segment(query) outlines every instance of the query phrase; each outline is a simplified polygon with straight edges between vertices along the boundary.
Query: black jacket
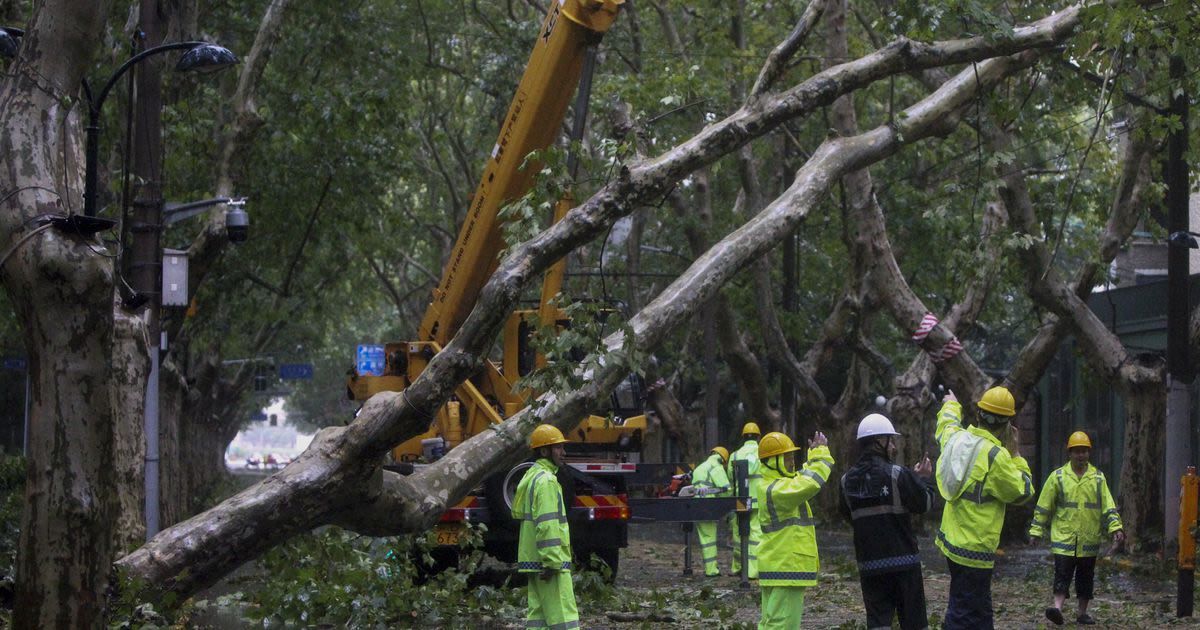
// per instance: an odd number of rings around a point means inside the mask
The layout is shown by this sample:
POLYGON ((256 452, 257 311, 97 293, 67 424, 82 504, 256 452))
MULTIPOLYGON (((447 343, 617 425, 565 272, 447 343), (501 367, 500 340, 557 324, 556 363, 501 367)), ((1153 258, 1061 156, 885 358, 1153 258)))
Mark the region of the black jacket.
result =
POLYGON ((861 575, 871 575, 901 571, 920 566, 917 542, 912 527, 910 514, 927 512, 931 508, 935 490, 932 483, 922 479, 910 469, 892 463, 876 453, 866 453, 841 477, 839 509, 843 516, 852 523, 857 561, 861 575))

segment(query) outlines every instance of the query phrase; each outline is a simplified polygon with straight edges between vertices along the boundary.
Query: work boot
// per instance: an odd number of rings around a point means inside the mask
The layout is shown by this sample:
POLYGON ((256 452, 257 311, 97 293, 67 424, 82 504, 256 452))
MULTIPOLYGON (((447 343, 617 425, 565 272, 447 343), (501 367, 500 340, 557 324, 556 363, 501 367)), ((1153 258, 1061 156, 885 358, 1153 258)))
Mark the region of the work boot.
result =
POLYGON ((1064 625, 1064 617, 1060 609, 1055 607, 1049 607, 1045 609, 1045 617, 1056 625, 1064 625))
POLYGON ((1094 625, 1097 623, 1095 619, 1087 613, 1082 613, 1077 617, 1076 622, 1081 625, 1094 625))

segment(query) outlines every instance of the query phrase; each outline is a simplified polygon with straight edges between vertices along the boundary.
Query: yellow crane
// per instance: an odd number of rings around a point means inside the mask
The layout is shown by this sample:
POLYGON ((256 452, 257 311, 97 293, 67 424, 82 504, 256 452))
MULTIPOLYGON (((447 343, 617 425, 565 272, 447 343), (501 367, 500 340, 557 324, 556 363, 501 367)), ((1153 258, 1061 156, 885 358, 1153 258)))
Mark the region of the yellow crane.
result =
MULTIPOLYGON (((624 0, 552 0, 524 73, 511 102, 447 264, 413 341, 385 343, 383 370, 376 374, 353 372, 347 383, 349 398, 362 401, 381 391, 400 391, 409 386, 457 332, 474 306, 480 291, 497 266, 502 245, 500 209, 529 192, 542 165, 526 161, 527 156, 550 146, 555 141, 588 56, 614 21, 624 0)), ((528 346, 533 320, 569 326, 566 315, 551 302, 561 289, 565 262, 560 260, 545 275, 539 308, 513 312, 505 325, 502 364, 485 361, 483 369, 458 387, 453 398, 441 408, 428 431, 396 446, 392 454, 398 462, 426 462, 523 409, 534 392, 517 390, 516 381, 545 361, 528 346)), ((584 475, 576 475, 573 516, 595 530, 576 535, 615 569, 618 548, 624 546, 629 511, 621 477, 634 469, 623 454, 638 452, 647 425, 635 379, 613 395, 612 417, 589 416, 567 435, 574 442, 567 461, 584 475)), ((506 477, 515 485, 514 471, 490 479, 482 496, 477 492, 447 512, 438 531, 439 542, 451 545, 458 540, 458 523, 475 520, 488 523, 487 549, 503 559, 515 554, 515 528, 506 527, 510 519, 502 499, 506 477)), ((559 220, 572 204, 567 198, 557 203, 554 220, 559 220)))

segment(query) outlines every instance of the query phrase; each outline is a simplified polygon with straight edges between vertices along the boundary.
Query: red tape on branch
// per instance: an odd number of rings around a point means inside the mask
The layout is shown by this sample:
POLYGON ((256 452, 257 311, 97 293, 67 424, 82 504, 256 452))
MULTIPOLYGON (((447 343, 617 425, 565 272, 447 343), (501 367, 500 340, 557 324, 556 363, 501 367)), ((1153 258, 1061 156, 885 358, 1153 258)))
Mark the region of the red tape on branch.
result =
POLYGON ((930 353, 931 360, 936 363, 940 363, 948 360, 952 358, 963 350, 962 344, 956 337, 952 337, 937 353, 930 353))
POLYGON ((912 341, 919 343, 924 340, 938 323, 937 317, 931 313, 926 313, 922 319, 917 329, 912 336, 912 341))

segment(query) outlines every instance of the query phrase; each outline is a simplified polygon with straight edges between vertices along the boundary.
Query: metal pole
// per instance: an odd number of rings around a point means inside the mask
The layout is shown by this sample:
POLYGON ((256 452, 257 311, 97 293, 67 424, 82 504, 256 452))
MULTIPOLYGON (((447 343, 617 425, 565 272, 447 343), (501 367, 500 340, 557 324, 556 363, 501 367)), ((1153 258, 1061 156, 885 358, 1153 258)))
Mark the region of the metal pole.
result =
POLYGON ((29 425, 31 397, 31 374, 29 368, 28 360, 27 359, 25 371, 26 378, 25 379, 24 417, 23 449, 22 450, 24 456, 28 457, 29 425))
POLYGON ((145 408, 144 425, 146 446, 145 465, 145 505, 146 539, 150 540, 160 530, 160 513, 159 509, 160 481, 159 408, 159 374, 161 352, 166 348, 166 332, 161 334, 160 344, 151 348, 150 374, 148 379, 145 400, 145 408))
POLYGON ((753 499, 749 495, 749 462, 745 460, 738 460, 733 463, 739 498, 736 523, 740 537, 740 551, 742 560, 740 572, 741 581, 740 586, 747 589, 750 585, 748 574, 748 568, 750 563, 749 550, 750 522, 750 506, 753 499))
MULTIPOLYGON (((159 413, 159 373, 162 349, 165 343, 160 334, 161 274, 162 253, 160 240, 164 201, 162 192, 163 144, 161 118, 162 111, 161 60, 156 60, 144 65, 138 74, 136 89, 133 172, 141 183, 135 196, 131 233, 131 277, 133 290, 150 298, 146 314, 147 334, 152 343, 144 413, 145 465, 145 520, 147 541, 158 533, 160 524, 159 413)), ((140 27, 145 35, 145 42, 152 50, 164 41, 165 27, 157 0, 140 0, 140 27)))
POLYGON ((692 562, 692 553, 690 543, 691 533, 694 528, 692 522, 684 522, 681 527, 683 532, 684 544, 684 562, 683 575, 693 575, 692 562))
MULTIPOLYGON (((1179 518, 1179 487, 1175 481, 1183 476, 1186 467, 1192 460, 1189 386, 1193 380, 1188 352, 1190 249, 1178 244, 1168 245, 1167 363, 1168 379, 1165 462, 1165 490, 1163 499, 1165 507, 1164 543, 1176 541, 1179 518)), ((1188 99, 1182 87, 1178 87, 1172 95, 1171 112, 1180 120, 1180 127, 1168 139, 1166 170, 1168 233, 1189 230, 1189 174, 1186 160, 1188 124, 1188 99)), ((1185 86, 1185 68, 1181 56, 1172 56, 1169 63, 1169 72, 1174 86, 1185 86)))

